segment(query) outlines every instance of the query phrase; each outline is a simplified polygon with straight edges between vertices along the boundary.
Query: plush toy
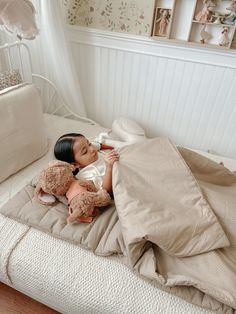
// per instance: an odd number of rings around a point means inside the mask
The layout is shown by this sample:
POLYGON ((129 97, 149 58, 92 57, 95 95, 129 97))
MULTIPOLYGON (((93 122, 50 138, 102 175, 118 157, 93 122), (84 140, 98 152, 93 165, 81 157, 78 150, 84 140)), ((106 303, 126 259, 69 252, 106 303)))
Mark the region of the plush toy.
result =
POLYGON ((201 10, 196 14, 195 19, 197 21, 203 23, 211 22, 212 17, 214 8, 216 5, 215 0, 203 0, 203 6, 201 10))
POLYGON ((73 174, 75 167, 67 162, 59 161, 53 161, 49 163, 48 167, 41 172, 39 180, 35 190, 35 195, 41 204, 50 205, 56 203, 56 196, 61 196, 65 195, 68 201, 69 215, 67 219, 67 223, 71 223, 75 221, 90 222, 94 219, 93 218, 100 212, 95 208, 109 205, 111 201, 110 195, 103 189, 97 190, 92 181, 76 179, 73 174))
POLYGON ((226 8, 226 9, 231 12, 228 14, 226 14, 225 18, 223 20, 223 24, 231 25, 235 25, 236 19, 236 1, 231 1, 230 6, 226 8))

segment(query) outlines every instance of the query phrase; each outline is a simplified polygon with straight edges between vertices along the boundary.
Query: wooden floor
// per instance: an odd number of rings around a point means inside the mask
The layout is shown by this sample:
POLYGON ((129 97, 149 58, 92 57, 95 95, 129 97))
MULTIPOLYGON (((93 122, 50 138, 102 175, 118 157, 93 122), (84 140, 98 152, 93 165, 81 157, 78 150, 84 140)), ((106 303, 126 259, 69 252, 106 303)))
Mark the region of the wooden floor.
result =
POLYGON ((0 282, 0 314, 55 314, 59 312, 57 312, 34 300, 0 282))

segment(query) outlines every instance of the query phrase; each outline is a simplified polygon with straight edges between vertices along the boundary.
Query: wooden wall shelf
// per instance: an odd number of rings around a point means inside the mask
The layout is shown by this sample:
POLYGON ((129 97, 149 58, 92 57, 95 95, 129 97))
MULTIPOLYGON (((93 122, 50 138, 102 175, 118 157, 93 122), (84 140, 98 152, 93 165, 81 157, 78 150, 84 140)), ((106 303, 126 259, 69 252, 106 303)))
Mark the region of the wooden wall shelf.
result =
POLYGON ((156 39, 167 40, 175 42, 193 44, 198 44, 204 47, 207 47, 223 49, 236 49, 236 0, 171 0, 156 0, 155 3, 153 18, 152 37, 156 39))

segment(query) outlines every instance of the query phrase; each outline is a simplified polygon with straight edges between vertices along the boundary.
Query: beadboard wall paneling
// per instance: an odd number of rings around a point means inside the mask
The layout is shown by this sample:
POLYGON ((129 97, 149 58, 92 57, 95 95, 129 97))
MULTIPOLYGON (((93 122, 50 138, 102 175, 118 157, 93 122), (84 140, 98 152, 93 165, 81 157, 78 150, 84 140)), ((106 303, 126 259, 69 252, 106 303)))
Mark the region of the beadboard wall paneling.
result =
POLYGON ((88 112, 89 117, 97 121, 106 127, 110 127, 114 119, 121 116, 133 118, 143 126, 148 136, 155 136, 162 135, 170 137, 177 144, 212 152, 222 155, 236 158, 236 53, 204 49, 192 47, 178 46, 156 42, 151 39, 141 40, 139 36, 123 35, 81 28, 68 27, 68 32, 88 112))

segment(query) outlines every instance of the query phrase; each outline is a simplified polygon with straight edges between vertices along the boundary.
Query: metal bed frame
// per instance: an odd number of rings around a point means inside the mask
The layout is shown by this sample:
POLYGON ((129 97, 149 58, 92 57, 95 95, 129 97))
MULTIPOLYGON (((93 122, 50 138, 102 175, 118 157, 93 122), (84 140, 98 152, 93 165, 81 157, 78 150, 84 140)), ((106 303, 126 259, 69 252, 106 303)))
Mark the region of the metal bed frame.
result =
POLYGON ((43 101, 43 112, 68 118, 81 121, 86 122, 92 125, 99 125, 95 121, 79 115, 73 112, 69 107, 66 101, 63 97, 60 92, 54 84, 47 78, 39 74, 33 72, 33 67, 31 53, 29 48, 24 42, 17 41, 13 43, 8 43, 0 46, 0 57, 4 70, 18 70, 22 78, 23 82, 34 83, 39 90, 43 101))

